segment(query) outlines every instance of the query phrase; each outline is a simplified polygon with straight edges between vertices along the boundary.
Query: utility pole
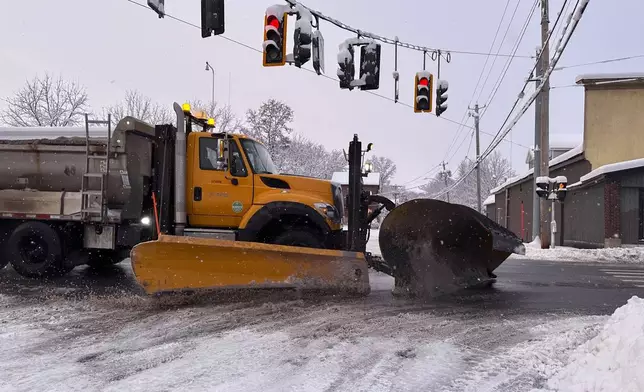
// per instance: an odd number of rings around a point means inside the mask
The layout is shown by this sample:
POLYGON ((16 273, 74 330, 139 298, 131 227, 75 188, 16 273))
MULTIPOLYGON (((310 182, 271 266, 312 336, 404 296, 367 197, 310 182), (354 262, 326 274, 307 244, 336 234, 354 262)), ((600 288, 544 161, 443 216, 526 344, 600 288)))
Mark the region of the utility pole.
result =
MULTIPOLYGON (((549 176, 549 93, 550 85, 548 80, 545 80, 543 88, 540 93, 541 99, 541 104, 540 111, 541 115, 540 124, 541 129, 540 136, 540 176, 549 176)), ((541 57, 541 72, 544 73, 549 67, 549 46, 548 42, 549 28, 549 15, 548 0, 541 0, 541 35, 543 50, 541 57)), ((541 240, 541 248, 545 249, 549 247, 550 237, 550 227, 548 223, 549 215, 547 200, 540 200, 541 240)))
MULTIPOLYGON (((443 170, 441 174, 443 176, 446 189, 448 186, 448 177, 451 176, 451 172, 447 171, 446 168, 446 164, 443 160, 442 164, 443 170)), ((449 204, 450 200, 449 191, 446 193, 447 197, 447 201, 449 204)))
MULTIPOLYGON (((534 144, 533 167, 533 186, 536 190, 536 179, 541 176, 541 150, 540 146, 541 142, 541 96, 540 94, 536 96, 535 105, 535 127, 534 144)), ((540 224, 541 220, 540 213, 540 208, 541 198, 533 191, 532 227, 532 238, 533 240, 540 236, 540 224)), ((536 87, 540 85, 543 72, 541 65, 541 61, 538 61, 536 65, 535 79, 536 87)), ((539 58, 541 48, 537 48, 537 58, 539 58)))
POLYGON ((473 109, 474 113, 470 113, 470 116, 474 117, 475 125, 476 147, 476 163, 477 185, 477 202, 478 212, 482 213, 481 187, 480 168, 480 164, 479 160, 480 156, 480 137, 479 122, 480 118, 479 113, 479 109, 486 107, 484 106, 479 107, 478 103, 476 103, 473 109))

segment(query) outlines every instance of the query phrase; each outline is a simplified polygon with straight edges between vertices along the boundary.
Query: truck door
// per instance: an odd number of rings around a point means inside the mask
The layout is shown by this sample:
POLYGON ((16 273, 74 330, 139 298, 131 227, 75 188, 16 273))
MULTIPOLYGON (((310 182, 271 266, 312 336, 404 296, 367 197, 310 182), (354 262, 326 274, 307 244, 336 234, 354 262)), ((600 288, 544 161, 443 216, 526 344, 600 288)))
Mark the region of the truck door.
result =
POLYGON ((221 136, 200 135, 197 144, 198 153, 196 159, 193 159, 192 193, 192 206, 189 221, 192 226, 224 228, 237 228, 246 212, 250 209, 253 199, 253 176, 249 175, 248 170, 234 138, 229 140, 229 168, 225 170, 219 167, 217 163, 219 152, 221 136))

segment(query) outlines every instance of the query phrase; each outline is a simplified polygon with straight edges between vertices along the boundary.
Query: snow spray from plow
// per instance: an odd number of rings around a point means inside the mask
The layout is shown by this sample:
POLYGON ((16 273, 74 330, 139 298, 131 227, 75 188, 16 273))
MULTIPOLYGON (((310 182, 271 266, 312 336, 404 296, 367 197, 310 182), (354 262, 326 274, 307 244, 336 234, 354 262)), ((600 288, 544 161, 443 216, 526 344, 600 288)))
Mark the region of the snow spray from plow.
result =
POLYGON ((395 294, 405 294, 415 296, 424 296, 452 292, 462 288, 474 287, 492 283, 496 277, 492 272, 513 253, 525 254, 525 248, 520 238, 510 231, 485 216, 466 206, 454 204, 432 199, 416 199, 397 206, 385 218, 380 228, 379 243, 383 257, 396 281, 395 294))

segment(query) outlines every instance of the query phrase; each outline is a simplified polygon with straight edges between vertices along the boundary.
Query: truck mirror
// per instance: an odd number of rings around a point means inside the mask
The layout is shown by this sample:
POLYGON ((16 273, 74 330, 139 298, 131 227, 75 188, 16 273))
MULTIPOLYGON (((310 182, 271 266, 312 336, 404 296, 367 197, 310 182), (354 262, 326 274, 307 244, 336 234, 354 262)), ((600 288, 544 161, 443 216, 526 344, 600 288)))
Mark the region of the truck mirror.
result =
POLYGON ((229 167, 228 162, 229 158, 228 153, 228 144, 229 142, 227 138, 223 138, 218 140, 218 156, 217 158, 218 164, 221 168, 221 170, 225 170, 229 167))
POLYGON ((224 155, 225 145, 224 139, 219 139, 218 142, 218 158, 219 160, 223 160, 224 159, 224 155))

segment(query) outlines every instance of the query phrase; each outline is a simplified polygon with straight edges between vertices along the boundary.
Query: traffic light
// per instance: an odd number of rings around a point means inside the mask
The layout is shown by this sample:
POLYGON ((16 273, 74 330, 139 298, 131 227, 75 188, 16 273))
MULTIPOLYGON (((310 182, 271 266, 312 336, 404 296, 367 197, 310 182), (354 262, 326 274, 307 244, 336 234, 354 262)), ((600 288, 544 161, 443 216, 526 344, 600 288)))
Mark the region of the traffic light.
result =
POLYGON ((373 41, 368 44, 361 47, 360 70, 360 79, 364 80, 364 84, 359 87, 362 90, 373 90, 379 88, 380 66, 380 61, 381 45, 373 41))
POLYGON ((202 38, 210 37, 212 34, 216 35, 223 34, 225 30, 224 19, 224 0, 201 0, 201 22, 202 38))
POLYGON ((265 20, 263 50, 263 66, 283 66, 286 61, 286 48, 287 16, 287 12, 284 12, 284 8, 280 6, 273 6, 266 9, 265 20))
POLYGON ((338 62, 339 68, 337 72, 337 75, 339 79, 340 88, 352 90, 353 86, 350 84, 354 79, 355 72, 354 57, 354 47, 346 41, 340 45, 340 50, 338 54, 338 62))
POLYGON ((318 75, 324 73, 324 40, 320 30, 315 30, 312 35, 312 47, 313 67, 318 75))
POLYGON ((421 112, 431 112, 432 108, 432 99, 431 94, 433 83, 433 75, 426 71, 416 72, 415 80, 414 97, 414 112, 418 113, 421 112))
POLYGON ((299 67, 309 61, 311 57, 312 35, 312 22, 311 15, 307 10, 303 10, 306 12, 298 12, 294 32, 293 57, 295 66, 299 67))
POLYGON ((166 0, 148 0, 147 3, 150 8, 157 13, 159 18, 163 18, 165 14, 164 9, 164 1, 166 0))
POLYGON ((541 177, 537 177, 535 181, 535 190, 538 196, 542 198, 547 198, 549 194, 550 190, 550 181, 548 177, 542 176, 541 177))
POLYGON ((446 102, 448 98, 447 89, 448 91, 448 82, 445 80, 438 80, 436 91, 436 116, 440 116, 444 112, 446 111, 448 106, 446 102))
POLYGON ((564 176, 557 176, 555 179, 555 188, 556 196, 559 201, 563 202, 567 194, 568 189, 567 188, 567 178, 564 176))

